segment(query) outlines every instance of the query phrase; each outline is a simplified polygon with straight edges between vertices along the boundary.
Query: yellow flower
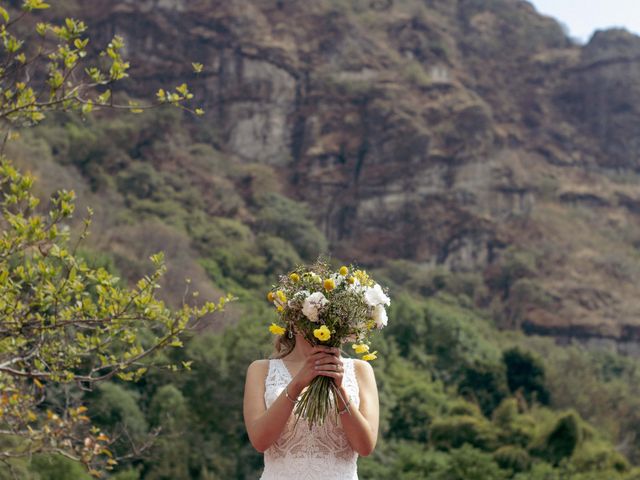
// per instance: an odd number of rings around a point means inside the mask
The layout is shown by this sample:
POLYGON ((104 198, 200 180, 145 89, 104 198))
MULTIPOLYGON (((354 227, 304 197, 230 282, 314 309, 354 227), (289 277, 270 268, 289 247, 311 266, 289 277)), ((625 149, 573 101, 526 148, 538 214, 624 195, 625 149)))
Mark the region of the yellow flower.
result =
POLYGON ((369 352, 369 346, 365 344, 353 344, 352 347, 358 355, 359 354, 360 354, 369 352))
POLYGON ((276 293, 277 297, 280 302, 284 304, 287 300, 287 299, 284 293, 280 290, 279 289, 276 293))
POLYGON ((289 278, 295 283, 299 282, 300 278, 300 276, 296 273, 295 272, 290 274, 289 278))
POLYGON ((284 311, 284 307, 281 305, 277 305, 276 309, 277 309, 278 312, 280 312, 284 311))
POLYGON ((323 284, 326 291, 330 291, 334 289, 335 289, 335 284, 334 280, 329 278, 324 280, 324 284, 323 284))
POLYGON ((348 278, 347 276, 347 282, 350 284, 354 284, 355 282, 355 278, 353 276, 349 276, 348 278))
POLYGON ((354 275, 359 281, 361 285, 366 286, 372 286, 374 282, 372 281, 366 271, 362 270, 355 270, 354 275))
POLYGON ((326 325, 323 325, 317 329, 313 330, 314 337, 318 338, 321 341, 325 341, 330 339, 331 335, 330 331, 326 325))
POLYGON ((277 325, 274 323, 273 322, 269 328, 269 330, 272 334, 279 335, 284 335, 286 330, 282 327, 277 325))
POLYGON ((345 276, 347 275, 349 270, 348 269, 346 266, 342 266, 339 271, 340 275, 345 276))
POLYGON ((273 302, 275 300, 275 296, 274 295, 271 291, 267 293, 267 299, 269 302, 273 302))
POLYGON ((362 360, 369 361, 375 360, 377 357, 377 351, 373 351, 375 352, 369 353, 367 354, 362 357, 362 360))

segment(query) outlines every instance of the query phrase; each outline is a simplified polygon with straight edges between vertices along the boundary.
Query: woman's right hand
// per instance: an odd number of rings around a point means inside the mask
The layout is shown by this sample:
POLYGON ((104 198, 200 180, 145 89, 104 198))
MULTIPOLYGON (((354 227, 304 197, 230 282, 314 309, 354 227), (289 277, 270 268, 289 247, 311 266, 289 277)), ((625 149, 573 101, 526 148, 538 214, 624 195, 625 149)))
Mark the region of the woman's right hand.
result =
POLYGON ((289 394, 295 397, 299 396, 303 389, 308 386, 315 377, 323 374, 322 369, 317 368, 318 365, 335 364, 337 370, 341 365, 339 349, 334 347, 320 346, 315 346, 307 357, 302 367, 293 378, 289 387, 289 394))

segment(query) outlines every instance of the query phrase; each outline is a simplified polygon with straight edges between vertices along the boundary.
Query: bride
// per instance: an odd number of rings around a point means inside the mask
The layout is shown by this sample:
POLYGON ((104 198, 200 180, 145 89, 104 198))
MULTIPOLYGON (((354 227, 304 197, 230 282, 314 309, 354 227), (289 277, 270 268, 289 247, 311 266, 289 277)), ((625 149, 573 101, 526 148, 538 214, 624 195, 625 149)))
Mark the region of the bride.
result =
POLYGON ((341 357, 339 349, 312 345, 300 334, 288 330, 276 340, 276 352, 271 359, 254 361, 247 370, 244 398, 244 420, 250 441, 256 450, 264 452, 265 468, 260 480, 357 480, 357 455, 368 456, 374 449, 377 441, 379 417, 378 392, 372 367, 365 361, 341 357), (339 415, 335 416, 329 415, 323 424, 310 426, 304 419, 296 419, 293 413, 298 397, 314 378, 321 375, 333 378, 336 386, 341 394, 337 399, 339 415))

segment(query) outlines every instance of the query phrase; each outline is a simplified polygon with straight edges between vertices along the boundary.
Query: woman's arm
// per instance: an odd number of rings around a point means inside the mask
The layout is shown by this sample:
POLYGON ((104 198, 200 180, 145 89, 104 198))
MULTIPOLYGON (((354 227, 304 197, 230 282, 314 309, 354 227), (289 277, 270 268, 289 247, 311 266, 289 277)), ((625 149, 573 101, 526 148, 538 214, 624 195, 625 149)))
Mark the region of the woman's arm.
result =
MULTIPOLYGON (((357 409, 353 403, 349 406, 349 411, 339 416, 345 433, 352 448, 361 456, 367 456, 373 452, 377 442, 379 422, 379 405, 378 392, 373 369, 369 363, 361 360, 354 360, 354 367, 359 388, 359 395, 360 403, 357 409)), ((348 395, 343 385, 339 388, 343 398, 347 399, 348 395)), ((338 405, 340 411, 344 410, 345 405, 339 398, 338 405)))
POLYGON ((254 448, 260 452, 267 450, 279 437, 287 422, 295 404, 286 398, 284 390, 267 411, 264 400, 265 386, 265 380, 268 372, 269 360, 259 360, 254 362, 248 367, 246 379, 243 410, 245 423, 249 438, 254 448))
POLYGON ((304 365, 285 389, 267 410, 264 399, 265 387, 265 380, 268 373, 269 360, 254 361, 248 368, 246 377, 243 409, 245 424, 252 446, 260 452, 264 452, 279 438, 295 406, 294 402, 286 397, 286 391, 292 399, 296 399, 305 387, 320 373, 316 368, 316 361, 321 361, 332 356, 326 352, 330 350, 326 347, 315 347, 305 361, 304 365))

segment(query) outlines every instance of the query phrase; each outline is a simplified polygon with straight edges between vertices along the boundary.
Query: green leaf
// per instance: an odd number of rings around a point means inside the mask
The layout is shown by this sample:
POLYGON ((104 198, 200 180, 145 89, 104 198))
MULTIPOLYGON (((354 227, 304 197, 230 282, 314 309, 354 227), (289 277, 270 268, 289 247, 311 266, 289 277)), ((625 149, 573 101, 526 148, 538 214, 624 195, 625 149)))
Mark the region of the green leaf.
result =
POLYGON ((5 22, 6 23, 8 23, 10 19, 10 17, 6 9, 2 7, 0 7, 0 17, 1 15, 5 22))
POLYGON ((50 5, 46 3, 42 0, 25 0, 23 4, 23 9, 29 11, 41 9, 46 9, 50 7, 50 5))
POLYGON ((92 112, 93 108, 93 103, 90 99, 87 103, 82 106, 82 113, 84 114, 88 114, 92 112))

